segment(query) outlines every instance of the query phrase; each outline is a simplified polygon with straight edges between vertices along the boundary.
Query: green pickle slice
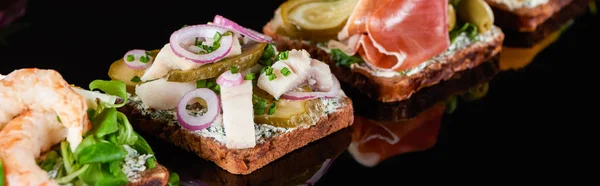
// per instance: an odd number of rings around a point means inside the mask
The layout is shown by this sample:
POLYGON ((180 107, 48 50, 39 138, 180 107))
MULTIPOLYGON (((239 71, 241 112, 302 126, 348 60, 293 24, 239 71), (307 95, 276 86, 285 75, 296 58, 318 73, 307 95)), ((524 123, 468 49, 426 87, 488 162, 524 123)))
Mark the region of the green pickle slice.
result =
MULTIPOLYGON (((135 86, 138 84, 143 83, 138 79, 144 74, 145 70, 135 70, 128 67, 127 66, 122 58, 118 60, 114 62, 113 62, 109 68, 108 75, 112 80, 118 80, 122 81, 126 84, 127 92, 133 94, 134 94, 135 86)), ((151 53, 152 53, 152 57, 155 59, 160 50, 152 50, 151 53)))
POLYGON ((319 42, 326 41, 337 38, 337 34, 344 26, 348 18, 352 12, 358 1, 359 0, 289 0, 280 6, 281 10, 281 15, 283 22, 282 29, 278 30, 278 32, 284 32, 284 35, 296 38, 309 40, 319 42))
MULTIPOLYGON (((254 118, 255 123, 262 124, 266 124, 278 127, 287 128, 293 128, 312 124, 318 121, 326 106, 319 99, 301 100, 292 100, 282 99, 276 100, 270 95, 261 89, 255 86, 253 89, 254 94, 260 98, 266 100, 267 104, 267 107, 264 114, 255 115, 254 118), (272 115, 268 115, 268 110, 274 101, 277 105, 275 113, 272 115)), ((302 91, 310 91, 308 87, 303 87, 302 91)))
POLYGON ((168 73, 167 77, 167 81, 182 82, 187 82, 213 78, 217 77, 234 66, 241 70, 247 69, 257 64, 260 58, 267 43, 255 43, 242 46, 242 53, 238 55, 221 60, 221 61, 204 65, 196 69, 188 70, 172 70, 168 73))

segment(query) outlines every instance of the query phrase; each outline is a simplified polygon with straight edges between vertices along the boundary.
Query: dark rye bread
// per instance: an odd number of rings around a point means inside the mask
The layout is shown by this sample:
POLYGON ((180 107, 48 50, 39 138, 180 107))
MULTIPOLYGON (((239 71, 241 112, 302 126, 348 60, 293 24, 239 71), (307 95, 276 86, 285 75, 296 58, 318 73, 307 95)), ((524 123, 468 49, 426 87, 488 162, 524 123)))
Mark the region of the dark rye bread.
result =
POLYGON ((407 119, 413 118, 423 111, 433 106, 441 101, 444 101, 453 96, 461 94, 477 86, 488 82, 497 74, 501 71, 499 67, 499 55, 495 55, 491 60, 471 69, 466 70, 455 73, 450 79, 443 81, 438 84, 420 90, 414 94, 409 99, 397 102, 379 102, 372 99, 365 95, 360 93, 352 87, 346 85, 342 85, 343 89, 347 90, 347 95, 352 99, 355 106, 355 115, 359 115, 370 119, 390 121, 404 121, 407 119))
POLYGON ((232 174, 221 168, 212 162, 200 158, 195 154, 184 150, 159 139, 151 138, 148 140, 155 140, 154 146, 160 151, 170 152, 171 155, 166 157, 161 161, 171 169, 179 173, 182 185, 199 185, 222 186, 239 186, 243 185, 250 186, 297 186, 305 183, 314 175, 318 173, 320 168, 325 164, 328 158, 330 163, 343 153, 349 145, 351 141, 351 127, 348 127, 334 133, 289 153, 267 165, 247 175, 238 175, 232 174))
POLYGON ((508 10, 505 5, 498 4, 488 1, 495 15, 495 24, 500 27, 501 27, 506 36, 504 43, 504 46, 511 47, 516 47, 527 48, 531 47, 559 29, 573 19, 585 13, 587 10, 590 0, 550 0, 549 3, 533 8, 523 8, 512 10, 508 10))
POLYGON ((295 130, 266 139, 264 143, 258 143, 254 148, 244 149, 230 149, 226 148, 225 144, 218 142, 214 138, 202 136, 194 132, 182 128, 178 125, 168 125, 166 121, 153 120, 148 116, 144 116, 138 108, 131 104, 121 107, 120 111, 127 115, 130 120, 132 125, 137 129, 158 137, 184 149, 195 153, 199 156, 207 160, 215 162, 217 165, 231 173, 247 175, 260 168, 270 163, 286 154, 308 144, 349 126, 353 123, 353 111, 352 102, 347 96, 339 99, 340 106, 337 111, 323 116, 320 119, 316 124, 309 127, 295 129, 295 130))
POLYGON ((169 175, 169 171, 163 166, 159 164, 155 167, 156 168, 146 170, 141 173, 141 178, 133 181, 127 184, 127 186, 164 186, 168 185, 169 175))
POLYGON ((423 88, 434 85, 453 76, 457 72, 472 68, 490 59, 501 51, 504 38, 504 34, 500 32, 491 42, 480 42, 458 51, 455 54, 445 58, 440 62, 429 65, 418 73, 408 76, 403 75, 401 76, 388 77, 374 76, 368 71, 362 68, 353 68, 351 69, 337 66, 331 59, 331 55, 321 49, 314 44, 303 42, 299 40, 293 40, 281 35, 277 35, 273 28, 273 22, 270 22, 263 27, 263 32, 272 37, 277 45, 278 50, 303 49, 307 50, 313 57, 329 64, 331 70, 343 84, 347 84, 364 94, 375 100, 382 102, 396 102, 408 99, 413 94, 423 88))

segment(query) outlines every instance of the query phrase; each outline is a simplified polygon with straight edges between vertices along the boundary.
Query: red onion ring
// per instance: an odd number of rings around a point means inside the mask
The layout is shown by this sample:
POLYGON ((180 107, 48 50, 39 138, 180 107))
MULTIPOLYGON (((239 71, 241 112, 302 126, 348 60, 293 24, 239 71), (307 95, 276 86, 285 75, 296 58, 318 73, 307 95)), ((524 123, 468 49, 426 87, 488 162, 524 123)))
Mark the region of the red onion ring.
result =
POLYGON ((220 112, 221 107, 220 102, 219 96, 213 91, 207 88, 200 88, 188 92, 182 97, 178 104, 177 111, 177 118, 180 125, 185 128, 191 130, 201 130, 209 127, 216 119, 220 112), (207 104, 208 109, 206 113, 201 116, 197 117, 192 116, 188 114, 186 107, 194 98, 199 98, 204 99, 207 104))
POLYGON ((240 85, 243 81, 243 78, 241 73, 233 73, 229 70, 227 70, 227 71, 220 75, 217 80, 216 83, 223 87, 232 87, 240 85))
POLYGON ((332 75, 333 81, 333 85, 329 92, 300 92, 294 91, 288 92, 282 95, 281 97, 285 99, 294 100, 303 100, 319 98, 323 97, 327 98, 331 98, 336 97, 341 89, 341 87, 338 80, 337 79, 334 75, 332 75))
POLYGON ((218 15, 216 15, 213 21, 213 24, 221 25, 222 26, 235 31, 255 41, 260 42, 271 42, 272 38, 266 35, 260 33, 251 29, 243 27, 236 23, 222 16, 218 15))
POLYGON ((128 67, 132 69, 139 70, 145 69, 149 66, 150 66, 153 61, 154 60, 152 56, 145 54, 149 51, 139 49, 135 49, 127 52, 123 57, 123 59, 125 63, 128 67), (141 62, 140 59, 142 56, 146 56, 149 57, 149 61, 145 63, 141 62), (128 61, 127 58, 128 55, 133 55, 134 57, 133 61, 128 61))
POLYGON ((187 50, 188 46, 183 46, 193 44, 196 38, 213 38, 216 32, 223 34, 229 30, 219 25, 200 24, 202 25, 198 25, 188 26, 183 28, 173 33, 170 38, 170 46, 175 55, 182 58, 189 60, 193 62, 202 64, 211 63, 223 59, 231 50, 233 43, 234 35, 222 36, 220 43, 220 47, 216 50, 206 54, 198 54, 187 50))

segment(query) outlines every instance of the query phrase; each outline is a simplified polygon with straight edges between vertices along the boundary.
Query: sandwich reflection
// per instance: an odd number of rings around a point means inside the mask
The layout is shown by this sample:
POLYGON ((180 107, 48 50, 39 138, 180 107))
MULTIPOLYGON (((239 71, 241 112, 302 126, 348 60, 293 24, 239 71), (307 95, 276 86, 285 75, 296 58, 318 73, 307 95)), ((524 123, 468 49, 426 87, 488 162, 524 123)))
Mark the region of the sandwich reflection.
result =
POLYGON ((401 121, 376 121, 359 116, 355 116, 353 127, 352 140, 348 150, 357 162, 368 167, 372 167, 393 156, 411 152, 415 152, 427 150, 435 145, 440 128, 442 117, 446 108, 446 104, 442 103, 438 103, 432 107, 425 110, 414 118, 401 121))
POLYGON ((554 32, 544 39, 536 44, 529 48, 525 48, 511 47, 504 46, 502 50, 499 55, 500 57, 499 62, 499 66, 502 71, 512 70, 516 70, 524 68, 532 62, 538 54, 557 40, 558 40, 563 32, 572 25, 574 21, 572 20, 567 23, 559 30, 554 32))
POLYGON ((248 175, 234 175, 222 169, 211 162, 198 158, 193 154, 176 148, 171 145, 157 145, 161 151, 169 151, 175 154, 179 154, 175 157, 158 157, 169 169, 177 172, 180 176, 180 181, 181 185, 196 186, 248 185, 309 185, 315 185, 319 180, 328 170, 330 166, 339 155, 343 153, 351 142, 351 136, 350 129, 345 128, 326 137, 309 144, 292 152, 256 171, 248 175))

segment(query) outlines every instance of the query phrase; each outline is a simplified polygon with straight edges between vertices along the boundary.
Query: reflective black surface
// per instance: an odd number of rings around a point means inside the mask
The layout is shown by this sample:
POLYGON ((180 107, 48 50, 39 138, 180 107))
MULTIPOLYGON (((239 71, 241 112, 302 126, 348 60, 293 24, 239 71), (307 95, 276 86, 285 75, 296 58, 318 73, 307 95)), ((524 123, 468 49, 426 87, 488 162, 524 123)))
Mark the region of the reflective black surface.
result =
MULTIPOLYGON (((407 181, 428 181, 438 179, 440 175, 456 175, 462 180, 485 177, 493 177, 499 180, 518 178, 529 179, 536 177, 547 178, 565 170, 557 166, 571 165, 573 160, 566 162, 563 155, 576 152, 581 143, 572 143, 567 135, 582 133, 577 124, 593 124, 588 121, 595 114, 592 109, 583 109, 582 104, 591 106, 597 95, 590 90, 597 85, 597 71, 600 39, 599 16, 588 13, 578 19, 557 40, 542 51, 530 62, 501 61, 499 65, 500 70, 488 83, 488 91, 483 99, 468 101, 458 96, 456 107, 453 113, 446 112, 445 98, 439 98, 440 104, 414 112, 415 119, 398 122, 379 122, 358 116, 354 127, 335 134, 299 150, 248 176, 231 175, 215 166, 171 145, 146 135, 157 154, 158 161, 180 174, 183 183, 200 180, 211 185, 295 185, 303 183, 315 174, 327 159, 334 160, 317 185, 373 184, 400 185, 407 181), (355 159, 357 153, 350 153, 345 149, 349 144, 374 134, 384 136, 357 148, 362 152, 369 152, 380 156, 373 167, 364 166, 355 159), (393 138, 394 134, 398 139, 394 146, 384 140, 393 138), (509 69, 505 66, 522 66, 518 69, 509 69)), ((162 2, 134 1, 121 2, 117 1, 85 2, 45 1, 29 1, 25 16, 0 31, 3 37, 0 46, 0 74, 6 74, 15 69, 29 67, 57 69, 71 83, 84 87, 94 79, 108 79, 107 73, 110 63, 120 58, 127 50, 135 48, 156 49, 168 42, 169 35, 185 24, 199 24, 211 21, 215 14, 223 15, 247 27, 258 30, 269 20, 281 1, 167 1, 162 2)), ((528 57, 522 53, 515 56, 523 59, 528 57)), ((473 82, 469 84, 460 86, 471 87, 473 82)))

